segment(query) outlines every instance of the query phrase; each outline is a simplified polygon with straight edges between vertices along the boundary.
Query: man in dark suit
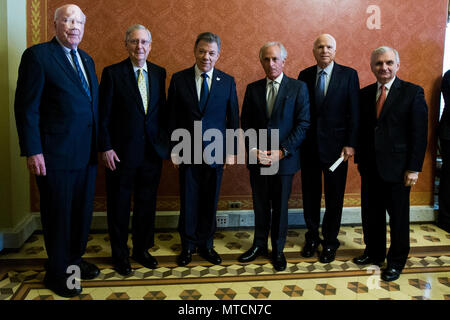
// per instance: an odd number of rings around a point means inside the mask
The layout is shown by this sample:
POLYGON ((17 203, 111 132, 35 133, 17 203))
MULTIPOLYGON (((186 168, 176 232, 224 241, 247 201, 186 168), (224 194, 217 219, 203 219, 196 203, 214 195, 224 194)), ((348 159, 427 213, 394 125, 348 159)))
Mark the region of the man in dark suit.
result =
POLYGON ((386 209, 389 215, 391 243, 387 257, 387 265, 380 277, 386 281, 396 280, 405 266, 410 247, 409 228, 409 199, 411 187, 416 184, 423 164, 427 142, 427 109, 423 89, 419 86, 399 79, 396 75, 400 65, 397 51, 388 47, 380 47, 371 53, 371 69, 378 82, 361 89, 361 118, 356 162, 361 175, 362 219, 366 247, 363 255, 352 260, 357 264, 372 264, 381 265, 386 257, 386 209))
POLYGON ((30 47, 23 54, 20 66, 15 99, 15 113, 21 151, 21 155, 27 157, 27 166, 31 174, 35 175, 40 194, 41 218, 48 259, 44 281, 47 288, 64 297, 72 297, 81 293, 81 287, 76 284, 69 285, 70 270, 68 266, 78 266, 83 280, 95 278, 99 273, 99 269, 81 258, 85 251, 92 217, 95 183, 97 168, 98 82, 93 61, 89 55, 77 47, 83 36, 86 18, 80 8, 74 5, 66 5, 56 10, 54 23, 56 35, 51 41, 30 47))
POLYGON ((307 88, 303 82, 290 78, 283 73, 287 52, 283 45, 278 42, 268 42, 260 50, 260 61, 267 77, 248 85, 245 95, 241 118, 241 125, 244 132, 250 129, 259 130, 267 130, 267 141, 261 141, 261 134, 257 146, 252 147, 249 142, 245 143, 249 157, 248 165, 252 190, 255 219, 255 234, 252 247, 238 258, 239 262, 249 262, 261 255, 268 255, 267 244, 270 229, 272 248, 272 260, 274 267, 278 272, 286 269, 286 261, 283 251, 286 239, 288 227, 288 201, 290 196, 293 176, 300 168, 300 147, 309 126, 309 98, 307 88), (263 165, 272 165, 278 161, 278 171, 271 175, 266 175, 262 170, 263 165), (274 130, 278 130, 279 140, 275 142, 279 147, 273 146, 271 136, 274 130), (250 160, 251 154, 257 159, 253 165, 250 160))
POLYGON ((123 276, 131 273, 127 243, 131 201, 131 196, 134 191, 134 204, 132 224, 133 259, 148 268, 156 269, 157 261, 148 251, 154 244, 154 230, 157 190, 161 175, 162 159, 169 158, 169 148, 162 121, 163 110, 166 100, 165 85, 166 73, 165 69, 147 61, 152 42, 150 30, 141 25, 133 25, 126 31, 125 46, 129 55, 127 59, 104 69, 102 76, 99 93, 100 130, 99 135, 99 149, 106 167, 107 214, 114 269, 123 276))
POLYGON ((336 50, 336 40, 330 35, 324 34, 315 39, 313 51, 317 64, 300 72, 298 79, 306 82, 311 100, 310 107, 311 127, 301 148, 301 174, 304 216, 308 231, 305 236, 306 241, 301 253, 303 257, 312 257, 318 249, 318 245, 322 243, 322 250, 319 260, 323 263, 329 263, 335 259, 336 252, 340 244, 337 238, 340 228, 348 167, 348 159, 354 155, 354 150, 357 140, 357 134, 359 111, 359 80, 356 70, 339 64, 334 61, 336 50), (325 212, 322 224, 323 241, 321 241, 319 234, 321 202, 322 196, 322 173, 324 178, 325 212), (333 171, 328 170, 339 158, 343 158, 343 162, 333 171))
POLYGON ((442 161, 442 165, 440 173, 439 194, 439 210, 437 222, 437 225, 450 233, 450 157, 450 70, 448 70, 443 77, 441 87, 441 91, 443 95, 445 103, 444 109, 440 120, 438 129, 440 150, 442 161))
MULTIPOLYGON (((172 150, 172 160, 179 168, 180 194, 180 209, 179 230, 183 249, 177 259, 177 263, 181 266, 185 266, 191 262, 193 253, 198 249, 199 256, 214 264, 221 264, 221 258, 213 248, 213 238, 216 228, 216 211, 224 165, 224 156, 217 160, 219 154, 226 154, 221 150, 216 150, 217 157, 203 157, 203 151, 206 151, 210 143, 201 139, 195 139, 199 130, 200 135, 211 129, 219 131, 224 139, 226 129, 237 129, 239 125, 239 111, 234 78, 214 67, 220 55, 221 44, 219 36, 209 32, 198 35, 194 48, 194 54, 196 62, 194 66, 176 73, 172 77, 168 93, 169 123, 169 131, 174 139, 174 133, 182 131, 188 133, 192 142, 189 150, 183 150, 183 157, 172 150), (186 157, 188 152, 193 157, 186 157)), ((236 150, 226 156, 228 164, 234 163, 236 150)))

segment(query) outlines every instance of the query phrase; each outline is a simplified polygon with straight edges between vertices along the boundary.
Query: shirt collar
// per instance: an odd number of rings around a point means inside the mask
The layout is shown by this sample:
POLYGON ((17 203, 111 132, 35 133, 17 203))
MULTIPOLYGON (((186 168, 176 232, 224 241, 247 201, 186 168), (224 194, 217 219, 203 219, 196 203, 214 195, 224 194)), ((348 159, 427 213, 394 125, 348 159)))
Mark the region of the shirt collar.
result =
MULTIPOLYGON (((60 45, 66 54, 70 54, 70 53, 72 49, 67 47, 63 45, 61 41, 59 40, 57 36, 55 36, 57 41, 60 45)), ((75 48, 75 51, 78 52, 78 48, 75 48)))
MULTIPOLYGON (((396 78, 396 76, 394 76, 394 78, 392 80, 385 84, 384 85, 388 91, 389 91, 392 85, 396 78)), ((377 81, 377 90, 379 90, 382 85, 382 84, 377 81)))
POLYGON ((142 69, 148 73, 147 62, 146 64, 145 62, 143 67, 141 67, 134 65, 134 64, 132 61, 133 67, 134 73, 135 73, 140 69, 142 69))
MULTIPOLYGON (((195 70, 195 76, 196 78, 201 77, 202 72, 203 73, 198 67, 196 63, 194 68, 195 70)), ((209 79, 212 79, 212 75, 214 70, 214 68, 210 68, 212 69, 205 73, 208 75, 209 79)))
POLYGON ((332 61, 328 66, 323 69, 319 67, 317 64, 317 75, 323 70, 324 70, 327 75, 330 75, 333 69, 334 65, 334 61, 332 61))
MULTIPOLYGON (((281 82, 283 78, 284 73, 282 72, 277 78, 273 80, 275 83, 280 84, 281 84, 281 82)), ((271 82, 273 81, 272 80, 266 77, 266 85, 267 85, 271 82)))

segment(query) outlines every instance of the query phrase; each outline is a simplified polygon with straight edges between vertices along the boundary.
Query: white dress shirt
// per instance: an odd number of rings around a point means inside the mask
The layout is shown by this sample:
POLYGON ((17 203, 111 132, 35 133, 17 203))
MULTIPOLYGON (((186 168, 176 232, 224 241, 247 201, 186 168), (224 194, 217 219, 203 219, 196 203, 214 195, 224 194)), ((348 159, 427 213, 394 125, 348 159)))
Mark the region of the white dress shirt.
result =
MULTIPOLYGON (((72 58, 71 53, 71 49, 64 46, 60 40, 56 37, 56 38, 58 42, 61 46, 67 58, 77 74, 78 74, 78 72, 72 58)), ((89 81, 89 79, 86 72, 77 48, 75 48, 76 52, 77 59, 84 76, 88 85, 89 86, 90 86, 89 81)))
MULTIPOLYGON (((197 64, 195 64, 195 78, 196 86, 198 97, 198 101, 200 101, 201 89, 203 85, 203 77, 201 76, 203 72, 198 68, 197 64)), ((212 78, 213 74, 214 68, 211 68, 211 70, 205 73, 208 75, 207 80, 207 81, 209 92, 211 91, 212 78)))
POLYGON ((330 81, 334 65, 334 61, 332 61, 327 67, 323 69, 321 68, 317 65, 316 82, 315 82, 317 87, 317 82, 319 79, 319 73, 323 70, 324 70, 326 74, 325 77, 325 81, 324 96, 326 96, 330 81))

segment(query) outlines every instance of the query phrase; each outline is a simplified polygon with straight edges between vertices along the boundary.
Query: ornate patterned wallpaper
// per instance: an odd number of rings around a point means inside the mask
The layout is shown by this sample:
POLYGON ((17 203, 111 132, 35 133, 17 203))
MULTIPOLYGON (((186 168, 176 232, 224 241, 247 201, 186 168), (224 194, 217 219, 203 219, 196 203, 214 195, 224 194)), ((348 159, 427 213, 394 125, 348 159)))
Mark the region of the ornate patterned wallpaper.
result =
MULTIPOLYGON (((411 204, 420 205, 432 204, 434 177, 434 160, 436 147, 435 128, 438 120, 440 77, 441 79, 447 9, 447 0, 263 0, 127 0, 75 0, 87 16, 84 39, 80 46, 94 58, 99 79, 104 67, 127 57, 123 41, 125 31, 130 24, 141 23, 152 31, 153 42, 150 60, 166 68, 168 73, 167 86, 173 73, 194 64, 193 47, 197 34, 209 30, 222 37, 222 51, 217 67, 235 77, 240 106, 247 84, 265 76, 258 59, 259 48, 267 41, 281 41, 289 51, 284 73, 296 78, 301 70, 315 63, 312 53, 312 43, 320 33, 331 33, 337 40, 336 62, 355 68, 359 73, 361 88, 375 81, 369 66, 370 51, 379 46, 388 44, 399 51, 401 62, 399 78, 419 84, 424 88, 429 110, 429 141, 425 163, 418 185, 413 188, 411 204)), ((68 2, 60 0, 28 0, 28 45, 50 40, 54 36, 53 17, 55 9, 68 2)), ((242 201, 242 209, 251 209, 251 191, 247 170, 242 164, 225 170, 218 209, 228 209, 228 201, 242 201)), ((178 210, 178 174, 169 163, 165 163, 159 191, 158 210, 178 210)), ((348 177, 345 206, 360 206, 360 179, 355 165, 351 163, 348 177)), ((105 211, 104 169, 100 166, 97 182, 96 211, 105 211)), ((296 174, 290 207, 301 207, 300 177, 296 174)), ((39 211, 37 191, 32 178, 32 211, 39 211)))

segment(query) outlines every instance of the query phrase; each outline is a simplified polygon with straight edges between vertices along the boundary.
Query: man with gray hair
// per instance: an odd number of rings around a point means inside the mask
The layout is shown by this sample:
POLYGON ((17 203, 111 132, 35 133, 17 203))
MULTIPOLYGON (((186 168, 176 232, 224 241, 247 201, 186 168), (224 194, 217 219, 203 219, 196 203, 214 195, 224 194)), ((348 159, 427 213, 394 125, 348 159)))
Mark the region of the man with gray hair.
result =
POLYGON ((365 246, 364 254, 352 260, 358 265, 375 264, 381 266, 387 256, 387 267, 382 271, 381 278, 385 281, 393 281, 398 279, 406 263, 410 247, 409 226, 409 202, 410 190, 417 182, 423 164, 427 143, 428 114, 423 89, 419 86, 399 79, 396 75, 400 66, 398 52, 394 49, 384 46, 374 50, 371 55, 371 70, 378 81, 360 90, 361 103, 359 139, 355 162, 357 162, 361 178, 362 217, 365 246), (391 243, 386 257, 386 210, 389 216, 391 243))
POLYGON ((255 218, 255 233, 252 247, 239 257, 239 261, 245 263, 255 260, 259 256, 268 255, 267 243, 270 230, 272 249, 272 262, 276 271, 283 271, 286 267, 286 261, 283 251, 286 239, 288 227, 288 203, 291 191, 293 175, 300 169, 300 146, 304 139, 309 125, 309 98, 306 84, 283 74, 283 70, 287 56, 286 48, 280 42, 267 42, 260 50, 260 62, 266 74, 265 78, 252 83, 247 86, 242 109, 241 122, 243 131, 251 130, 267 130, 267 141, 262 141, 260 133, 257 148, 252 148, 247 141, 246 146, 248 157, 254 156, 257 160, 257 164, 252 164, 249 158, 248 166, 253 197, 253 206, 255 218), (275 162, 279 162, 279 170, 273 175, 264 175, 262 170, 264 166, 271 165, 275 162), (278 147, 272 145, 271 135, 275 135, 274 131, 278 131, 279 140, 278 147))
POLYGON ((336 52, 336 41, 330 34, 322 34, 314 41, 313 52, 317 64, 300 72, 298 79, 306 82, 308 87, 311 100, 311 127, 301 148, 301 174, 303 201, 303 208, 306 225, 308 230, 305 236, 305 244, 301 252, 302 257, 312 257, 316 252, 321 242, 322 250, 319 259, 321 263, 331 263, 335 258, 336 252, 340 244, 338 237, 341 221, 349 159, 354 155, 354 149, 356 145, 359 116, 359 80, 356 70, 339 64, 334 61, 336 52), (323 178, 325 201, 325 210, 322 226, 322 241, 319 234, 322 192, 322 174, 323 178), (340 158, 342 162, 333 172, 328 169, 340 158))
POLYGON ((35 175, 40 194, 40 209, 44 238, 48 259, 44 281, 45 286, 62 297, 72 297, 80 294, 82 290, 81 285, 71 282, 73 271, 79 268, 82 280, 93 279, 99 274, 99 268, 81 258, 85 252, 92 216, 97 169, 98 83, 93 60, 87 53, 78 48, 83 36, 86 17, 77 5, 65 5, 56 10, 54 23, 56 35, 51 41, 30 47, 23 54, 19 70, 15 100, 15 112, 21 155, 27 157, 27 165, 31 174, 35 175))
POLYGON ((107 213, 113 264, 116 271, 123 276, 130 274, 129 250, 127 244, 131 202, 131 196, 134 192, 134 202, 132 226, 133 259, 145 267, 153 269, 157 267, 157 261, 148 251, 154 244, 154 231, 157 191, 160 179, 163 159, 169 159, 169 149, 166 129, 163 123, 163 116, 166 99, 165 83, 166 75, 165 69, 147 60, 152 47, 151 32, 143 25, 133 25, 126 30, 124 46, 130 56, 119 63, 106 67, 103 72, 100 85, 99 110, 100 114, 99 149, 106 168, 107 213))

